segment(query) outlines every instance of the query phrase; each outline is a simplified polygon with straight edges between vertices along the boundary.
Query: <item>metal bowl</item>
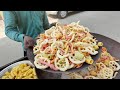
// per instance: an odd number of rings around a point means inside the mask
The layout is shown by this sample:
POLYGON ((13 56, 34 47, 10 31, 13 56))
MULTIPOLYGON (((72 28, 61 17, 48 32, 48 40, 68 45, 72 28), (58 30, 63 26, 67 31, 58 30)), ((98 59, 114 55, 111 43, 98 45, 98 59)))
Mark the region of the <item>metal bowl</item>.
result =
POLYGON ((0 79, 6 72, 10 72, 12 69, 14 67, 20 64, 24 64, 22 63, 30 65, 31 67, 35 67, 34 66, 29 60, 24 60, 22 61, 21 61, 14 63, 10 65, 9 65, 1 71, 0 72, 0 79))

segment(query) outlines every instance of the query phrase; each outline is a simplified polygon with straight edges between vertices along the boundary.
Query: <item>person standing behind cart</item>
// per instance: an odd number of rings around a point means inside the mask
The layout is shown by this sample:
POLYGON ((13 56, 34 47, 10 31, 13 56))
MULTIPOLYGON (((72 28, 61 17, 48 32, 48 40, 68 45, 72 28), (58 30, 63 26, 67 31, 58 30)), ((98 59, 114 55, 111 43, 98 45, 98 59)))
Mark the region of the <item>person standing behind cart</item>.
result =
POLYGON ((33 47, 34 45, 34 39, 41 33, 45 31, 43 30, 45 30, 51 27, 51 26, 55 25, 55 23, 49 24, 49 22, 45 11, 5 11, 3 12, 5 27, 5 32, 6 36, 7 36, 11 39, 18 42, 22 42, 22 45, 24 49, 24 56, 26 56, 26 49, 30 48, 28 47, 33 47))

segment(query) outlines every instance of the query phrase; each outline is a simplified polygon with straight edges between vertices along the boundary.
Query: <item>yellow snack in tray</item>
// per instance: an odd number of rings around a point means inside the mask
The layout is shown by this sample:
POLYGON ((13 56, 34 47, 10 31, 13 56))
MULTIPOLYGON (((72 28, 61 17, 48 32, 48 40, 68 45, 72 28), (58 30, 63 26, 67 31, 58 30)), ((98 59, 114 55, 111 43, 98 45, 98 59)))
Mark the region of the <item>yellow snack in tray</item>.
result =
POLYGON ((2 79, 8 79, 8 77, 7 76, 3 76, 2 79))
POLYGON ((2 77, 1 79, 37 79, 37 77, 36 72, 34 67, 33 69, 30 65, 26 64, 20 64, 16 66, 12 68, 13 69, 9 72, 6 72, 2 77))
POLYGON ((5 75, 9 75, 11 73, 7 72, 6 71, 5 75))
POLYGON ((36 75, 35 68, 33 68, 33 75, 35 76, 36 75))
POLYGON ((20 70, 23 72, 25 72, 30 69, 30 66, 27 66, 22 69, 20 70))

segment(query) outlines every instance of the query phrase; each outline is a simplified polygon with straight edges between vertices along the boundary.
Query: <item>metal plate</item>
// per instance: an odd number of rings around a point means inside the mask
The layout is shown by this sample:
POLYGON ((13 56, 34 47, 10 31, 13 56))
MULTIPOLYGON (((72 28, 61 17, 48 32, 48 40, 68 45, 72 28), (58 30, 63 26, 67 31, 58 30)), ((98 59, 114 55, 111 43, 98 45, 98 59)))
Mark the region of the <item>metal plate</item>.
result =
POLYGON ((29 65, 34 68, 34 65, 28 60, 22 60, 24 61, 20 61, 12 64, 8 66, 1 71, 0 72, 0 78, 6 73, 4 72, 9 72, 13 69, 12 68, 20 64, 23 64, 24 63, 29 65))
MULTIPOLYGON (((99 41, 103 42, 105 47, 107 48, 109 53, 113 56, 119 59, 120 59, 120 53, 119 55, 120 51, 120 43, 118 43, 118 42, 114 40, 99 34, 93 33, 91 34, 99 41)), ((67 72, 56 71, 49 69, 42 70, 44 71, 52 73, 65 73, 69 72, 67 73, 72 72, 76 72, 82 70, 90 65, 87 64, 85 63, 84 62, 83 66, 78 69, 74 68, 76 69, 72 69, 65 71, 67 72)), ((28 59, 32 60, 33 62, 34 60, 33 50, 32 49, 28 49, 27 52, 28 59)), ((99 53, 97 55, 93 56, 92 56, 94 60, 97 60, 99 57, 101 51, 101 47, 99 50, 99 53)))

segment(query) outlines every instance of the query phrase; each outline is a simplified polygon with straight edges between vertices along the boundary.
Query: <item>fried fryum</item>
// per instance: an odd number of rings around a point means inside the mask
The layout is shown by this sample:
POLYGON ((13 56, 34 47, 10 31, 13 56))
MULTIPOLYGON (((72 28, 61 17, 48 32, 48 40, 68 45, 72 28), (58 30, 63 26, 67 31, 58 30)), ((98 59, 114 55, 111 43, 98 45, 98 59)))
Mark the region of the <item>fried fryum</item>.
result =
POLYGON ((35 60, 34 63, 36 67, 36 68, 41 69, 45 69, 49 68, 53 70, 66 71, 73 68, 78 68, 82 67, 83 63, 92 64, 93 64, 94 61, 91 56, 94 55, 98 54, 98 51, 99 47, 103 46, 103 44, 102 42, 98 42, 94 36, 90 33, 89 29, 85 27, 80 24, 79 25, 79 20, 78 22, 74 22, 67 25, 63 25, 59 23, 56 24, 56 26, 54 26, 45 31, 46 32, 39 35, 38 34, 38 39, 36 40, 36 44, 33 49, 33 52, 35 56, 34 59, 35 60))
POLYGON ((82 75, 81 75, 78 73, 74 73, 76 72, 72 73, 68 73, 67 75, 71 78, 69 79, 83 79, 82 75))
POLYGON ((37 79, 37 77, 36 73, 35 68, 31 67, 30 65, 26 64, 22 63, 24 64, 20 64, 14 67, 13 67, 11 71, 7 72, 3 75, 1 79, 37 79))
POLYGON ((98 78, 99 79, 112 79, 116 77, 118 73, 119 69, 120 71, 120 66, 118 62, 119 60, 114 57, 109 53, 108 54, 107 48, 103 47, 102 46, 102 51, 100 56, 98 60, 96 61, 94 65, 91 65, 88 67, 89 73, 90 74, 84 77, 86 79, 92 79, 90 78, 94 79, 98 78))

